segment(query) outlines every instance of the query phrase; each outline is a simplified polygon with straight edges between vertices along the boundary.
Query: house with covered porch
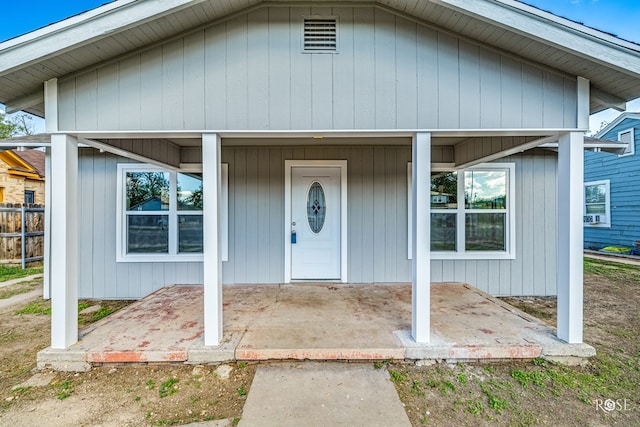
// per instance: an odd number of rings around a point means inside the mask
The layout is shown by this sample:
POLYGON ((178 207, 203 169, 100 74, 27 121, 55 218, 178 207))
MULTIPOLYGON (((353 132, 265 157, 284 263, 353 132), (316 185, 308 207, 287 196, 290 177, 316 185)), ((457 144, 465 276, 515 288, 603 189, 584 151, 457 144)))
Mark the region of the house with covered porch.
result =
POLYGON ((203 284, 204 347, 219 346, 223 338, 223 285, 319 282, 350 283, 412 283, 411 338, 418 346, 431 342, 430 286, 432 282, 464 282, 492 295, 558 295, 557 338, 567 343, 582 344, 583 141, 590 114, 640 97, 640 46, 513 0, 319 1, 118 0, 0 44, 0 100, 11 110, 22 110, 44 117, 50 134, 48 186, 48 239, 45 287, 52 300, 52 349, 66 350, 78 342, 77 298, 141 298, 162 287, 175 284, 203 284))

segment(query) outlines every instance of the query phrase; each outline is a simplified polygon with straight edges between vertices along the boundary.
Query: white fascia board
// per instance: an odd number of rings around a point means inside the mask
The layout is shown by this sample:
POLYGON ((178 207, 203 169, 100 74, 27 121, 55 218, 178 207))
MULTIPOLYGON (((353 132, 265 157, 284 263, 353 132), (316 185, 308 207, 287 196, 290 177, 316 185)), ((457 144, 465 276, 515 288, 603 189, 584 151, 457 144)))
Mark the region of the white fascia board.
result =
POLYGON ((603 138, 601 137, 619 124, 624 120, 628 118, 631 119, 640 120, 640 113, 636 113, 624 112, 615 118, 612 122, 608 124, 594 135, 594 138, 603 138))
POLYGON ((143 22, 160 17, 206 0, 147 0, 143 1, 129 0, 118 0, 87 12, 83 13, 0 44, 0 76, 46 58, 77 48, 143 22))
POLYGON ((463 14, 470 15, 503 28, 556 47, 562 50, 592 61, 615 68, 624 72, 640 77, 640 46, 541 10, 513 0, 480 1, 458 0, 434 0, 435 2, 456 10, 463 14))

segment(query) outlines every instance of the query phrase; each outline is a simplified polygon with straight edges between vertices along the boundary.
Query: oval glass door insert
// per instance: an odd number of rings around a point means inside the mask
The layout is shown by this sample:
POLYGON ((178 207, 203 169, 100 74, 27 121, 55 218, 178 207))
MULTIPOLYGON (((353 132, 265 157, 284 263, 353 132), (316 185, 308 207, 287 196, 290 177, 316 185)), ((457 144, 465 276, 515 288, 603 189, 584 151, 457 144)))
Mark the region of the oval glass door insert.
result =
POLYGON ((322 185, 316 181, 311 184, 308 194, 307 207, 307 217, 309 225, 312 231, 317 235, 322 229, 324 224, 326 212, 326 203, 325 194, 322 185))

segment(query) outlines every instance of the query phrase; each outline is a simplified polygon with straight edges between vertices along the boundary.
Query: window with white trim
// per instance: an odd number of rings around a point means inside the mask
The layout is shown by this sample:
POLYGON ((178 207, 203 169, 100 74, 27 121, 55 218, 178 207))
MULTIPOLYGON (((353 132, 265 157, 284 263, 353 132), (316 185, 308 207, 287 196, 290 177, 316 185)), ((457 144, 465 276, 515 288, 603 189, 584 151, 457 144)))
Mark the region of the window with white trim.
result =
POLYGON ((585 226, 592 227, 602 227, 611 228, 610 213, 610 180, 599 180, 601 181, 584 182, 584 217, 583 222, 585 226))
POLYGON ((625 130, 618 133, 618 141, 628 144, 623 153, 618 156, 621 157, 635 154, 635 144, 634 127, 629 129, 625 130))
MULTIPOLYGON (((118 172, 117 261, 125 262, 202 261, 203 245, 203 219, 202 172, 181 173, 143 164, 118 164, 118 172)), ((222 221, 225 228, 228 189, 228 169, 223 164, 222 173, 222 221)), ((225 238, 223 248, 227 247, 225 238)), ((224 249, 223 257, 227 258, 224 249)))
MULTIPOLYGON (((515 206, 514 199, 515 165, 511 163, 491 163, 457 171, 442 171, 432 172, 430 190, 431 224, 431 259, 513 259, 515 255, 515 206)), ((411 200, 412 183, 409 175, 409 200, 411 200)), ((413 237, 410 222, 409 229, 409 242, 413 237)))

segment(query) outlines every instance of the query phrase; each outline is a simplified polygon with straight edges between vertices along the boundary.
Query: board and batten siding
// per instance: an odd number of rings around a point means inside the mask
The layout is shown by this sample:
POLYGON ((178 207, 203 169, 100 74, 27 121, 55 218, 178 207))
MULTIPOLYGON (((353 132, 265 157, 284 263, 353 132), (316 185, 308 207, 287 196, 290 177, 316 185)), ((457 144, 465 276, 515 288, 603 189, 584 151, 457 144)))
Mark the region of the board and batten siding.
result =
MULTIPOLYGON (((411 281, 411 262, 407 257, 407 165, 412 154, 409 146, 276 146, 272 147, 223 147, 222 161, 229 164, 229 261, 223 263, 223 283, 228 284, 257 283, 282 283, 284 276, 284 159, 339 159, 348 161, 348 281, 352 283, 407 282, 411 281)), ((517 256, 515 260, 432 260, 432 280, 467 282, 495 295, 553 295, 556 291, 556 154, 545 151, 534 151, 500 160, 516 164, 517 256)), ((94 150, 80 150, 80 298, 140 298, 168 284, 202 284, 202 263, 117 263, 115 242, 116 226, 116 182, 117 164, 127 160, 94 150)))
POLYGON ((638 185, 640 178, 640 120, 627 118, 614 127, 601 138, 618 141, 618 133, 633 128, 634 136, 635 151, 633 155, 623 156, 601 152, 585 152, 585 159, 584 178, 585 182, 610 180, 610 228, 602 227, 584 226, 584 248, 598 250, 610 245, 634 248, 636 241, 640 240, 640 189, 638 185))
POLYGON ((129 162, 127 159, 90 149, 81 149, 79 157, 79 261, 79 298, 116 299, 139 299, 164 286, 172 284, 201 284, 203 280, 203 268, 201 262, 183 263, 116 263, 116 210, 117 189, 116 185, 117 171, 117 164, 129 162))
POLYGON ((371 6, 347 7, 271 7, 259 8, 204 28, 59 80, 59 128, 64 131, 159 130, 205 130, 424 129, 576 128, 577 83, 575 78, 474 42, 371 6), (338 54, 302 54, 302 17, 308 15, 338 16, 338 54))

